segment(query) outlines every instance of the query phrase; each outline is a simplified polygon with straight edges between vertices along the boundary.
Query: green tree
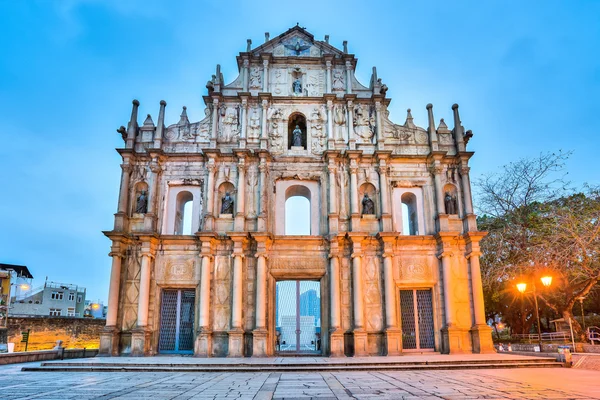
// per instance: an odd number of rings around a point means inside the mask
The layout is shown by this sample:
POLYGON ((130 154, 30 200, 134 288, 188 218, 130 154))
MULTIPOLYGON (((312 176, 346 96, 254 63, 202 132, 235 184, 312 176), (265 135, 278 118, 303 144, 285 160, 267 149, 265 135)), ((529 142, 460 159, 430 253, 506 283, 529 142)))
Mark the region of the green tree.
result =
POLYGON ((576 332, 582 332, 579 323, 573 319, 573 307, 579 297, 586 296, 600 283, 600 189, 588 186, 581 192, 570 191, 561 175, 569 153, 553 154, 543 154, 536 158, 520 160, 505 166, 502 173, 489 175, 475 182, 479 197, 479 207, 483 214, 479 221, 481 229, 490 232, 482 242, 482 275, 486 297, 492 299, 487 306, 491 314, 501 315, 512 324, 518 323, 525 330, 529 316, 514 314, 514 280, 522 277, 537 278, 543 274, 551 274, 554 278, 551 290, 538 290, 539 297, 547 307, 567 320, 572 319, 576 332))

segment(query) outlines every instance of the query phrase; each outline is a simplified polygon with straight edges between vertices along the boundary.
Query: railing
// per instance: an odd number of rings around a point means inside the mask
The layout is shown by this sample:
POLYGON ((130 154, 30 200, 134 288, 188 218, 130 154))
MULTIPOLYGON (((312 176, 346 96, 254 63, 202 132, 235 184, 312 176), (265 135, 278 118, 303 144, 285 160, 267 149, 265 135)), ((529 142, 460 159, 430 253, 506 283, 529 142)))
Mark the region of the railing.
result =
POLYGON ((588 327, 586 332, 587 334, 587 338, 593 345, 597 340, 600 344, 600 328, 595 326, 590 326, 592 327, 588 327))
MULTIPOLYGON (((541 341, 567 341, 571 339, 570 332, 549 332, 547 333, 541 333, 541 341)), ((522 340, 533 341, 538 341, 538 334, 534 333, 532 334, 514 334, 510 336, 513 338, 522 340)))

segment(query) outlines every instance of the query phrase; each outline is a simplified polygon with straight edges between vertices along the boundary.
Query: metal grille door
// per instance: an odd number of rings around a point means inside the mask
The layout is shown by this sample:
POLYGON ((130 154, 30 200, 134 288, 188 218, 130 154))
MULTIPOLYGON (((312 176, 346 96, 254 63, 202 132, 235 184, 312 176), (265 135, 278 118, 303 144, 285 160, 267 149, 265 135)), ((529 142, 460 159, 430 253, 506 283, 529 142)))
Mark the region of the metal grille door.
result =
POLYGON ((320 282, 314 281, 297 281, 279 281, 276 285, 276 351, 283 353, 321 353, 321 346, 320 329, 321 325, 320 312, 320 282))
POLYGON ((401 290, 400 294, 401 308, 403 349, 417 349, 415 316, 414 295, 413 290, 401 290))
POLYGON ((164 290, 162 294, 160 331, 159 344, 159 352, 164 353, 191 353, 193 350, 193 334, 195 299, 195 291, 191 290, 164 290))
POLYGON ((435 347, 433 318, 432 295, 431 290, 400 290, 400 301, 402 324, 402 341, 404 350, 424 350, 429 349, 433 350, 435 347))

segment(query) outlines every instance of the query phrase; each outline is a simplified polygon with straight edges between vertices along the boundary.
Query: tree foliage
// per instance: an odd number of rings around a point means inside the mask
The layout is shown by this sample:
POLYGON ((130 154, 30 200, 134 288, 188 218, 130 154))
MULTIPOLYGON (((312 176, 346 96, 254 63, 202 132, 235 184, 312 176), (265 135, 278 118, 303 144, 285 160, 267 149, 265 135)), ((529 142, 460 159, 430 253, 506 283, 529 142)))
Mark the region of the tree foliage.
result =
MULTIPOLYGON (((553 154, 541 154, 538 158, 523 159, 505 166, 501 173, 488 175, 475 182, 478 195, 478 207, 482 215, 479 219, 479 228, 489 232, 482 242, 482 278, 486 295, 488 316, 501 315, 516 331, 517 326, 525 332, 533 325, 531 298, 521 299, 514 289, 517 280, 524 279, 531 284, 537 282, 537 292, 543 304, 565 319, 572 318, 572 309, 578 298, 589 294, 600 281, 600 189, 587 186, 581 193, 570 190, 562 172, 569 153, 553 154), (546 290, 538 281, 542 274, 553 275, 552 287, 546 290)), ((579 330, 579 324, 574 320, 574 329, 579 330)))

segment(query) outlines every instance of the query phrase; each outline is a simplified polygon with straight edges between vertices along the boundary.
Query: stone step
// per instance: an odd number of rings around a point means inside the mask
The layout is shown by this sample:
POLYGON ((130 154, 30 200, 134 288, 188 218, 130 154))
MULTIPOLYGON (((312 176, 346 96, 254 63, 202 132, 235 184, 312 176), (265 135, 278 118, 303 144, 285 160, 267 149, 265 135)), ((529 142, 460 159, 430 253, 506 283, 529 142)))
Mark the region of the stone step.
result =
POLYGON ((91 365, 82 364, 69 366, 62 363, 45 363, 37 367, 23 367, 21 371, 52 372, 330 372, 375 371, 430 370, 469 369, 518 368, 551 368, 564 367, 563 363, 552 361, 538 361, 529 360, 525 361, 495 362, 478 363, 474 362, 439 363, 387 363, 362 365, 356 364, 341 364, 336 363, 322 364, 305 364, 301 365, 289 364, 245 364, 213 365, 209 364, 199 365, 187 365, 183 364, 173 365, 166 364, 160 365, 133 365, 127 364, 103 365, 99 364, 91 365))
POLYGON ((335 366, 339 367, 350 366, 377 366, 430 365, 451 365, 474 364, 494 364, 517 363, 541 363, 554 362, 555 358, 536 358, 522 360, 508 359, 503 360, 501 359, 491 360, 487 359, 477 360, 445 360, 401 361, 383 361, 371 362, 367 361, 329 362, 287 362, 283 363, 265 362, 257 362, 247 363, 243 362, 229 363, 209 362, 211 363, 155 363, 107 362, 78 362, 74 361, 64 362, 48 361, 50 362, 42 362, 40 366, 99 367, 114 367, 118 368, 127 367, 181 367, 198 368, 217 367, 221 368, 238 367, 250 368, 257 367, 270 367, 277 368, 290 366, 295 367, 335 366))

